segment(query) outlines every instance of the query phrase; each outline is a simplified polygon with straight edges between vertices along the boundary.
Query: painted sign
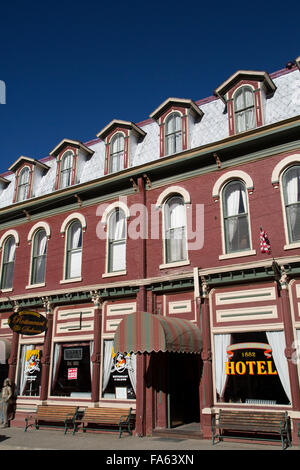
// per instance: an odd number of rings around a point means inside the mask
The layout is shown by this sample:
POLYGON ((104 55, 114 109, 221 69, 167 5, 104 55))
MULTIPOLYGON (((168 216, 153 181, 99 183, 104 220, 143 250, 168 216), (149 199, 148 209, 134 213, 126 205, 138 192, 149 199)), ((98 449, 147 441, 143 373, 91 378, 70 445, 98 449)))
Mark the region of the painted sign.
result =
POLYGON ((12 331, 25 335, 29 335, 30 336, 40 334, 47 330, 48 326, 48 322, 46 318, 41 314, 37 312, 33 311, 29 311, 23 310, 25 311, 14 312, 8 319, 8 324, 12 331))
POLYGON ((227 346, 227 353, 229 360, 225 364, 226 375, 246 375, 244 374, 253 375, 277 375, 277 371, 273 370, 272 353, 272 348, 269 344, 263 343, 239 343, 227 346), (268 360, 256 360, 256 354, 255 350, 260 349, 264 350, 264 354, 268 360), (245 360, 235 361, 231 360, 236 350, 242 350, 241 354, 241 358, 245 360))

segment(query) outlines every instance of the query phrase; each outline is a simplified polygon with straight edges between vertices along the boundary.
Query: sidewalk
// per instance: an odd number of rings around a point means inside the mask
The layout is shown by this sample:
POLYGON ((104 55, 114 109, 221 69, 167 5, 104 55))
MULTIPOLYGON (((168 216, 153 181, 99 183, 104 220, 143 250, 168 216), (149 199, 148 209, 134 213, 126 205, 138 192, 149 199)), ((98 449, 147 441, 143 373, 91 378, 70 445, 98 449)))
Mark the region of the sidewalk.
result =
MULTIPOLYGON (((65 436, 63 430, 57 429, 42 429, 38 430, 30 428, 25 433, 23 428, 12 427, 8 428, 0 429, 0 451, 7 450, 15 450, 28 451, 37 450, 41 451, 50 450, 76 451, 81 450, 104 450, 107 455, 114 455, 114 452, 119 452, 121 456, 123 451, 131 452, 148 451, 156 450, 161 451, 174 451, 181 454, 185 451, 201 451, 205 450, 216 451, 224 450, 269 451, 281 451, 281 445, 256 444, 245 441, 235 442, 226 441, 218 443, 213 446, 210 440, 203 440, 183 439, 159 437, 131 437, 124 434, 119 440, 117 433, 111 434, 89 432, 85 433, 79 432, 73 436, 69 431, 65 436)), ((292 446, 282 453, 286 453, 292 450, 299 450, 299 446, 292 446)))

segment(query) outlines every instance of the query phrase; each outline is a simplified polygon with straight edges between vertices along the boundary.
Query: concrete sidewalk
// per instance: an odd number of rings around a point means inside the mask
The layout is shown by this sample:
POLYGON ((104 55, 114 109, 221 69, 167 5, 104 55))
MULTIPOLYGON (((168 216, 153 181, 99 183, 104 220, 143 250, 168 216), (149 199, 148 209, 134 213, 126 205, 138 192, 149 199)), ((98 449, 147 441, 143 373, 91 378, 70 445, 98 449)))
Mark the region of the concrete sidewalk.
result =
MULTIPOLYGON (((271 451, 281 451, 281 445, 260 444, 252 443, 246 441, 234 442, 226 441, 218 443, 213 446, 210 440, 202 440, 156 437, 130 437, 125 434, 119 439, 117 433, 111 434, 89 432, 85 433, 79 432, 73 436, 69 431, 65 436, 63 430, 57 429, 49 429, 43 428, 39 430, 31 428, 24 432, 24 428, 11 427, 9 428, 0 429, 0 451, 5 450, 19 450, 27 451, 38 450, 42 451, 49 450, 62 450, 67 451, 90 450, 101 450, 108 451, 107 455, 114 452, 133 451, 133 452, 158 450, 159 451, 173 451, 180 453, 187 451, 193 451, 198 452, 203 450, 218 451, 222 450, 271 451)), ((299 450, 298 446, 293 446, 284 451, 299 450)))

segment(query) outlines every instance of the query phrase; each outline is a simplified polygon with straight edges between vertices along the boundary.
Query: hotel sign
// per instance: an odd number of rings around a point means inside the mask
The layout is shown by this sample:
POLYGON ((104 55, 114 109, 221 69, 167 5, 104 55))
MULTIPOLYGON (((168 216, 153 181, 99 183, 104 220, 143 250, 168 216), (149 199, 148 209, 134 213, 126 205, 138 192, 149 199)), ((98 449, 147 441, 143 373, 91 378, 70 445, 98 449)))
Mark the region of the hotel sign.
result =
POLYGON ((229 360, 225 364, 226 375, 277 375, 277 371, 273 370, 272 353, 272 348, 269 344, 263 343, 239 343, 230 345, 227 348, 227 353, 229 360), (264 350, 264 354, 268 360, 257 360, 256 355, 256 349, 260 349, 264 350), (240 354, 242 360, 236 361, 231 360, 236 350, 242 351, 240 354))
POLYGON ((46 318, 41 314, 37 312, 33 311, 20 311, 12 314, 8 319, 8 324, 12 331, 25 335, 29 335, 30 336, 40 334, 47 330, 48 326, 48 322, 46 318))

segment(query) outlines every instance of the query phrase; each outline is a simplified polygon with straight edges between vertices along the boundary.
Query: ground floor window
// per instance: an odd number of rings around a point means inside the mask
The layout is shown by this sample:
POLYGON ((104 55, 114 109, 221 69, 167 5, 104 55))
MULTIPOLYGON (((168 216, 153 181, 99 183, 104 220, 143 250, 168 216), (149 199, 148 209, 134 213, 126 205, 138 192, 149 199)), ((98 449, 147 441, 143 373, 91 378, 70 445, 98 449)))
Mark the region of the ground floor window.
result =
POLYGON ((43 345, 39 345, 27 344, 25 345, 21 345, 20 349, 19 362, 18 376, 17 385, 17 391, 18 395, 25 396, 40 396, 41 376, 42 366, 41 362, 43 345))
POLYGON ((53 359, 51 395, 56 396, 61 396, 83 398, 89 398, 91 395, 91 387, 92 367, 91 356, 93 348, 93 342, 71 342, 69 343, 56 343, 54 346, 53 359))
POLYGON ((136 354, 114 352, 113 347, 113 340, 104 340, 103 361, 102 390, 102 397, 109 399, 136 399, 136 354))
POLYGON ((259 404, 279 404, 286 405, 291 403, 291 396, 287 360, 284 353, 285 347, 284 331, 274 331, 270 332, 255 332, 224 334, 214 334, 215 373, 217 401, 224 402, 259 404))

